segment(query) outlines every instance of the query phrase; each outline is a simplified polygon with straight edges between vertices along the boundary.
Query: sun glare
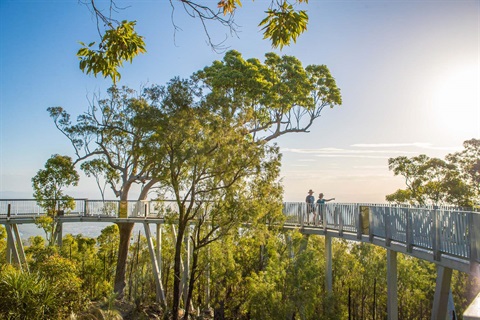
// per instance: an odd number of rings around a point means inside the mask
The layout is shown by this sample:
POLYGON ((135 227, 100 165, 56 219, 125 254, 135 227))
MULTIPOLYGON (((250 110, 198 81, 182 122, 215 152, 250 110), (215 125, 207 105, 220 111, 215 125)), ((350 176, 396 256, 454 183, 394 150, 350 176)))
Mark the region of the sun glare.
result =
POLYGON ((480 70, 478 65, 471 65, 471 66, 452 69, 439 78, 434 88, 432 95, 431 105, 432 119, 434 123, 447 133, 470 138, 480 136, 480 70))

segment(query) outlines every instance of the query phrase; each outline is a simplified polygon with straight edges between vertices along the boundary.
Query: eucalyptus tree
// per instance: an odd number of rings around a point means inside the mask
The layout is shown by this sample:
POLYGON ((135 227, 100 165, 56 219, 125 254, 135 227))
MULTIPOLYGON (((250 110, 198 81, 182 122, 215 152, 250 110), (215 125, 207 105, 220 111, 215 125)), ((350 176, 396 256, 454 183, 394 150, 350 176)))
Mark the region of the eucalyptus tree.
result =
POLYGON ((462 151, 447 155, 446 160, 450 163, 456 166, 457 170, 460 172, 460 176, 462 180, 468 187, 470 191, 470 195, 469 204, 476 207, 480 206, 480 139, 470 139, 463 142, 464 149, 462 151))
MULTIPOLYGON (((267 54, 264 64, 256 59, 244 60, 238 51, 229 51, 222 62, 218 61, 193 75, 190 80, 173 79, 167 86, 154 86, 147 88, 137 97, 131 89, 112 87, 108 92, 110 98, 92 101, 87 112, 79 117, 73 125, 68 114, 62 107, 48 108, 57 128, 71 141, 77 158, 74 163, 83 162, 82 167, 88 175, 94 175, 98 181, 105 179, 120 200, 127 200, 130 188, 136 183, 142 183, 143 187, 138 200, 144 199, 153 186, 158 185, 166 192, 171 192, 179 204, 190 203, 190 210, 204 210, 204 206, 195 204, 202 198, 202 204, 209 203, 208 220, 212 218, 215 212, 223 212, 222 206, 248 211, 248 206, 238 204, 242 196, 251 199, 269 199, 267 189, 277 199, 282 198, 275 180, 278 174, 279 157, 277 148, 266 143, 282 135, 308 131, 314 120, 319 117, 324 107, 333 107, 341 104, 340 91, 326 66, 311 66, 303 67, 298 59, 288 56, 280 57, 274 54, 267 54)), ((121 296, 125 283, 125 266, 133 224, 119 223, 120 239, 115 286, 115 291, 121 296)), ((180 240, 190 220, 199 218, 200 214, 190 212, 181 214, 180 225, 182 230, 176 237, 180 240)), ((214 228, 195 242, 194 247, 201 248, 210 242, 210 237, 220 234, 220 230, 214 228)), ((269 208, 269 204, 252 201, 259 208, 269 208)), ((221 230, 227 233, 236 227, 227 228, 223 226, 221 230)), ((179 256, 175 261, 179 269, 179 256)))
POLYGON ((172 313, 175 319, 178 315, 181 297, 181 260, 185 235, 190 231, 193 249, 188 288, 184 294, 184 309, 188 312, 198 274, 199 256, 200 252, 211 243, 237 232, 243 224, 254 222, 261 218, 264 224, 269 219, 276 219, 281 207, 280 187, 276 182, 279 170, 279 159, 278 148, 268 145, 263 141, 254 141, 244 126, 221 114, 217 113, 200 99, 200 92, 192 81, 187 80, 173 79, 167 86, 159 90, 163 103, 138 118, 140 128, 151 131, 144 143, 145 154, 163 163, 155 173, 162 186, 163 191, 171 194, 176 202, 178 210, 171 218, 179 222, 175 242, 174 275, 172 313), (275 195, 274 200, 269 194, 275 195))
POLYGON ((308 132, 315 119, 319 118, 323 109, 327 107, 334 108, 342 103, 340 90, 326 65, 310 65, 303 67, 301 62, 293 56, 279 56, 273 53, 266 53, 264 63, 257 59, 249 59, 245 60, 239 52, 233 50, 226 53, 222 61, 216 61, 211 65, 194 74, 193 78, 208 92, 205 103, 218 113, 225 117, 231 117, 237 123, 245 127, 255 140, 269 141, 286 134, 308 132))
POLYGON ((73 209, 75 205, 74 199, 70 196, 64 194, 64 189, 72 185, 74 186, 78 184, 79 176, 73 165, 71 157, 63 156, 56 154, 46 161, 45 169, 40 169, 32 179, 32 183, 34 191, 34 197, 40 206, 45 209, 47 215, 36 220, 36 224, 44 229, 49 245, 53 245, 56 228, 55 217, 59 210, 64 210, 73 209))
MULTIPOLYGON (((133 120, 137 114, 145 108, 149 108, 150 98, 147 93, 139 95, 134 91, 125 87, 120 88, 113 86, 108 91, 108 97, 104 99, 95 98, 91 101, 87 111, 83 114, 79 115, 76 122, 72 123, 70 114, 61 107, 52 107, 47 109, 53 119, 56 126, 69 140, 73 147, 76 158, 74 164, 81 163, 81 167, 88 176, 94 175, 96 179, 103 196, 104 189, 100 181, 106 182, 120 201, 125 201, 129 199, 129 193, 133 185, 139 184, 143 186, 137 200, 143 200, 147 198, 148 193, 157 180, 152 177, 151 173, 156 163, 145 161, 145 157, 138 151, 144 138, 142 129, 135 126, 133 120)), ((122 297, 125 282, 125 269, 133 223, 118 223, 120 237, 117 268, 114 289, 122 297)))
POLYGON ((410 158, 403 156, 389 159, 389 169, 393 171, 395 175, 399 175, 403 176, 405 180, 406 188, 398 190, 392 194, 386 196, 386 201, 401 203, 408 203, 416 205, 447 205, 468 206, 471 195, 471 191, 466 184, 460 175, 455 165, 441 159, 435 158, 431 158, 425 155, 421 155, 410 158))

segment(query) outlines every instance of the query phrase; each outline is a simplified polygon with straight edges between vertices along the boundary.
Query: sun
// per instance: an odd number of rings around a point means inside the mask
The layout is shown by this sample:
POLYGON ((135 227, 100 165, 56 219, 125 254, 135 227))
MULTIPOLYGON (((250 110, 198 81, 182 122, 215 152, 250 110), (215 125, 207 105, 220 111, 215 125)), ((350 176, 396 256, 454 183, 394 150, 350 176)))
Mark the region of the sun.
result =
POLYGON ((431 107, 432 119, 441 130, 445 130, 449 133, 467 138, 480 137, 480 67, 477 63, 473 65, 463 66, 448 70, 440 77, 437 80, 432 93, 431 102, 431 107))

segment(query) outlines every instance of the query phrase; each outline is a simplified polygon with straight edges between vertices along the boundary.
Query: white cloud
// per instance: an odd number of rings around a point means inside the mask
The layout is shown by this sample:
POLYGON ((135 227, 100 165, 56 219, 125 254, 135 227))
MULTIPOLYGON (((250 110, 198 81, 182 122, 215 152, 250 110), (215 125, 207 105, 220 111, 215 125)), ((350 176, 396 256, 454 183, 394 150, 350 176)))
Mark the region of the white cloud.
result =
MULTIPOLYGON (((456 151, 462 148, 456 147, 442 147, 434 146, 430 143, 416 142, 412 142, 414 143, 375 143, 371 144, 367 143, 363 143, 355 144, 351 145, 351 147, 366 148, 383 148, 404 147, 411 147, 431 150, 450 151, 456 151)), ((401 152, 408 153, 404 151, 403 151, 401 152)), ((409 153, 413 153, 415 152, 411 152, 409 153)), ((394 151, 397 152, 399 151, 394 151)))
POLYGON ((317 154, 316 157, 329 158, 359 158, 378 159, 388 159, 391 158, 387 155, 382 156, 380 155, 377 156, 373 155, 355 154, 317 154))
POLYGON ((374 144, 364 143, 350 145, 353 147, 368 148, 380 148, 401 147, 413 147, 428 148, 432 148, 432 144, 430 143, 414 142, 412 143, 372 143, 374 144))

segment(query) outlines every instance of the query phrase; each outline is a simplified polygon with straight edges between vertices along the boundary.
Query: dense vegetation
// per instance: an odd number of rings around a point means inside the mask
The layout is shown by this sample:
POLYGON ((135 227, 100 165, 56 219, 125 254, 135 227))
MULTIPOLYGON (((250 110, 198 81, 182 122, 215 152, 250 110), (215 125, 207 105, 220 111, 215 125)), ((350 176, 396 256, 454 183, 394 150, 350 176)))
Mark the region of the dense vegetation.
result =
MULTIPOLYGON (((192 295, 192 309, 206 316, 210 306, 218 319, 386 319, 386 249, 367 244, 352 243, 339 239, 333 241, 333 265, 334 279, 333 294, 329 296, 325 290, 324 238, 320 236, 306 237, 297 232, 263 231, 257 229, 242 231, 212 244, 207 252, 199 255, 197 284, 192 295)), ((26 251, 31 273, 22 273, 1 261, 0 274, 0 319, 64 319, 73 312, 81 319, 90 319, 94 316, 105 319, 117 317, 122 312, 126 318, 137 319, 148 318, 147 306, 155 306, 155 289, 151 263, 145 237, 139 233, 135 235, 130 248, 127 266, 127 281, 124 300, 135 306, 126 313, 114 303, 113 285, 118 241, 118 226, 112 225, 105 228, 96 239, 69 235, 64 236, 62 248, 46 246, 43 238, 38 236, 30 239, 26 251)), ((435 287, 436 270, 434 264, 399 254, 398 263, 399 315, 400 319, 429 319, 435 287)), ((162 244, 162 279, 168 303, 173 301, 174 236, 171 227, 166 225, 163 233, 162 244)), ((478 290, 478 284, 465 274, 454 272, 452 287, 457 311, 460 315, 478 290)), ((2 228, 0 244, 1 256, 5 256, 5 233, 2 228)), ((156 315, 167 315, 169 311, 161 310, 157 305, 156 315)))

